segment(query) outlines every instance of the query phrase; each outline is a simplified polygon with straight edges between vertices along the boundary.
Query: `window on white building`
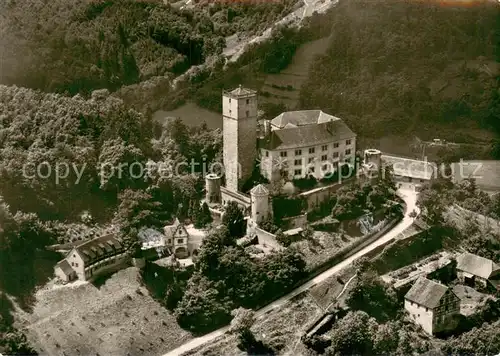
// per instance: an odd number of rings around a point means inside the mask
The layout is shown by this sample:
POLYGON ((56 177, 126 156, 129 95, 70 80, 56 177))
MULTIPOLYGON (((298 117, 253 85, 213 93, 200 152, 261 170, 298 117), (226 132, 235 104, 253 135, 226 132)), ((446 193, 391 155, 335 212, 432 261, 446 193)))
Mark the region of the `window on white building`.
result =
POLYGON ((334 148, 338 148, 339 147, 339 143, 337 142, 338 143, 334 143, 333 146, 334 148))
POLYGON ((314 173, 315 171, 315 167, 310 167, 309 169, 309 173, 314 173))
POLYGON ((248 106, 249 103, 249 99, 246 99, 246 103, 248 106))
POLYGON ((327 151, 328 149, 328 145, 323 145, 322 147, 322 151, 327 151))
POLYGON ((280 154, 281 157, 287 157, 287 151, 281 151, 280 154))
POLYGON ((294 162, 295 165, 301 165, 302 164, 302 160, 300 159, 296 159, 294 162))
POLYGON ((180 244, 182 244, 183 243, 183 239, 177 239, 177 243, 180 244))
POLYGON ((351 154, 351 149, 346 149, 345 154, 347 155, 351 154))
POLYGON ((338 158, 339 156, 339 152, 333 152, 333 158, 338 158))
POLYGON ((269 151, 265 151, 265 156, 268 157, 269 157, 269 151))
POLYGON ((294 172, 294 174, 295 176, 300 175, 302 174, 302 170, 300 169, 296 169, 294 172))
POLYGON ((314 159, 314 157, 311 157, 308 159, 308 163, 310 163, 314 162, 315 157, 314 159))
POLYGON ((309 148, 309 154, 314 154, 315 152, 315 148, 313 147, 311 148, 309 148))
POLYGON ((322 161, 326 161, 327 159, 327 155, 322 155, 321 158, 322 161))
POLYGON ((301 149, 297 149, 296 151, 295 149, 295 154, 296 156, 300 156, 302 153, 301 149))
POLYGON ((347 139, 349 140, 346 140, 346 145, 350 145, 351 143, 351 139, 347 139))

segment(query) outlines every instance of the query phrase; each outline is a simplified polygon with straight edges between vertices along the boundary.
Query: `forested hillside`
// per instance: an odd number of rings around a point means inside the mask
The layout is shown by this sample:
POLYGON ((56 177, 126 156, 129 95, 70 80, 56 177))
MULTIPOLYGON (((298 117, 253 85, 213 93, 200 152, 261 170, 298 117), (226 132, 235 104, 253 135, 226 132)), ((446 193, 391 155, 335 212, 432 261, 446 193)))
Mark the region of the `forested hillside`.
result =
MULTIPOLYGON (((211 162, 221 155, 222 139, 220 131, 210 131, 203 125, 189 129, 178 119, 161 126, 153 125, 150 115, 144 115, 127 108, 122 101, 111 96, 107 90, 94 91, 89 101, 77 96, 71 98, 58 94, 48 94, 24 88, 0 86, 0 296, 4 292, 17 298, 17 302, 23 306, 29 303, 34 288, 53 274, 53 264, 60 256, 44 249, 47 245, 70 242, 83 238, 77 230, 96 232, 102 227, 112 225, 120 229, 128 244, 136 242, 138 229, 145 226, 162 227, 175 216, 182 218, 189 217, 195 221, 205 218, 193 207, 199 207, 204 181, 198 173, 203 169, 200 164, 193 168, 184 162, 211 162)), ((2 333, 11 331, 11 324, 1 317, 10 307, 4 303, 0 308, 0 340, 4 341, 2 333)))
POLYGON ((492 2, 476 3, 472 6, 464 6, 457 2, 446 6, 436 2, 370 1, 368 0, 341 1, 330 14, 332 35, 328 51, 312 64, 308 80, 301 90, 300 108, 319 108, 344 118, 357 133, 364 136, 377 137, 389 134, 415 133, 423 136, 445 138, 456 141, 477 141, 478 137, 487 140, 492 137, 476 135, 478 129, 496 130, 500 134, 500 108, 498 79, 500 75, 500 7, 492 2))
POLYGON ((136 83, 155 76, 178 75, 190 67, 204 62, 207 57, 220 54, 225 45, 224 37, 238 32, 242 34, 262 31, 272 22, 288 13, 294 5, 294 0, 266 3, 225 5, 220 3, 197 7, 190 10, 178 10, 179 6, 166 5, 160 0, 77 0, 69 2, 62 0, 49 1, 39 0, 20 1, 8 0, 0 3, 0 42, 2 49, 0 60, 0 84, 12 84, 54 92, 87 93, 95 89, 104 88, 115 90, 122 86, 136 83))

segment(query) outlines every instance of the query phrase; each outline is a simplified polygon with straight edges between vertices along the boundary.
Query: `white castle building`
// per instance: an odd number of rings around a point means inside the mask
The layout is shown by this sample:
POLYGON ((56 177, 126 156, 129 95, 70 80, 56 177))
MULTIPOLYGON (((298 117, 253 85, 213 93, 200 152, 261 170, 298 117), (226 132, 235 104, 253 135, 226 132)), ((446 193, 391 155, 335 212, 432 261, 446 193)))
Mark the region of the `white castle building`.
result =
POLYGON ((284 176, 290 180, 303 178, 310 175, 320 179, 334 171, 338 170, 342 163, 354 164, 356 149, 356 135, 341 119, 325 113, 320 110, 306 110, 304 111, 292 111, 283 113, 273 119, 264 122, 264 136, 259 142, 259 148, 261 160, 260 170, 262 175, 271 181, 280 176, 284 176))
POLYGON ((337 169, 343 163, 353 164, 356 151, 356 135, 341 119, 325 113, 319 110, 292 111, 283 113, 271 120, 266 120, 260 124, 261 128, 261 135, 258 134, 258 125, 257 92, 240 86, 236 89, 223 92, 223 155, 226 184, 226 188, 233 192, 237 192, 243 183, 250 178, 255 164, 260 159, 260 173, 270 181, 284 176, 290 180, 302 178, 312 175, 319 179, 337 169))

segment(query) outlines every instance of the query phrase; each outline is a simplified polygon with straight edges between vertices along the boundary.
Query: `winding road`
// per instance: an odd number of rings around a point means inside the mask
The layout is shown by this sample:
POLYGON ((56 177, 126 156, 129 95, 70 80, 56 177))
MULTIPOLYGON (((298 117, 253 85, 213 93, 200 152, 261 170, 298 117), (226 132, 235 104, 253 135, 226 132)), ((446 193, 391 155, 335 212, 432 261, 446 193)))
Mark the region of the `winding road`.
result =
MULTIPOLYGON (((275 308, 279 307, 294 297, 320 283, 324 281, 350 264, 357 259, 363 256, 378 247, 394 239, 406 229, 413 224, 415 218, 409 217, 412 211, 420 212, 416 204, 417 194, 414 189, 413 185, 405 184, 399 188, 397 194, 405 201, 406 205, 404 218, 392 229, 378 239, 341 262, 315 277, 300 286, 291 292, 262 308, 256 311, 255 317, 258 318, 275 308)), ((176 356, 192 350, 209 342, 224 334, 228 330, 229 326, 226 326, 206 335, 195 338, 175 349, 162 356, 176 356)))

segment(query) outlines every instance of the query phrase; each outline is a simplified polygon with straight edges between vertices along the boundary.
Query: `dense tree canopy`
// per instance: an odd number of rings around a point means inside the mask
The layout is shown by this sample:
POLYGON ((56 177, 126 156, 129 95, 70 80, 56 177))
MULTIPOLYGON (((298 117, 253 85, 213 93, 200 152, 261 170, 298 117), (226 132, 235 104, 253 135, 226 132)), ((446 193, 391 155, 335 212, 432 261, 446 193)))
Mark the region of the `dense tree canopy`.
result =
POLYGON ((161 1, 137 0, 75 0, 69 7, 68 2, 57 0, 48 3, 41 1, 29 2, 3 1, 0 8, 3 15, 0 30, 4 54, 0 59, 0 83, 20 85, 50 91, 77 93, 87 93, 94 89, 107 88, 112 90, 157 76, 174 75, 184 72, 191 66, 203 63, 207 57, 220 54, 225 45, 224 37, 238 32, 243 35, 262 31, 271 23, 291 11, 295 0, 254 4, 224 4, 220 3, 180 10, 161 1))
POLYGON ((433 139, 437 127, 441 136, 450 140, 478 142, 472 138, 473 131, 468 129, 481 127, 498 131, 499 105, 498 85, 499 35, 499 10, 495 3, 481 2, 470 7, 459 4, 452 6, 443 6, 438 2, 376 1, 357 0, 341 3, 329 15, 332 34, 327 52, 313 63, 306 83, 301 89, 300 107, 319 108, 343 118, 360 135, 375 137, 389 134, 414 133, 433 139))
MULTIPOLYGON (((231 308, 241 306, 247 308, 251 308, 261 305, 291 289, 296 282, 305 276, 305 270, 306 264, 300 255, 292 249, 276 252, 261 259, 255 259, 242 247, 236 245, 227 228, 223 227, 211 232, 204 240, 198 255, 195 274, 187 285, 187 291, 184 295, 176 311, 177 318, 182 326, 197 331, 208 331, 229 321, 231 308), (203 283, 204 288, 199 290, 198 283, 203 283)), ((255 344, 250 337, 250 346, 255 344)))
POLYGON ((222 222, 227 228, 231 237, 237 238, 242 236, 245 234, 246 228, 243 211, 237 203, 233 201, 231 201, 226 205, 223 217, 222 222))
POLYGON ((432 349, 430 343, 423 338, 410 323, 405 325, 402 321, 391 321, 384 324, 378 324, 376 320, 363 311, 354 311, 349 313, 337 322, 329 333, 331 344, 326 350, 324 354, 329 356, 338 355, 354 354, 359 355, 401 355, 420 354, 432 349))

